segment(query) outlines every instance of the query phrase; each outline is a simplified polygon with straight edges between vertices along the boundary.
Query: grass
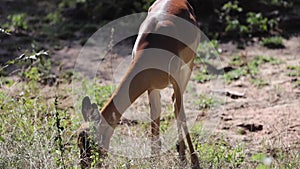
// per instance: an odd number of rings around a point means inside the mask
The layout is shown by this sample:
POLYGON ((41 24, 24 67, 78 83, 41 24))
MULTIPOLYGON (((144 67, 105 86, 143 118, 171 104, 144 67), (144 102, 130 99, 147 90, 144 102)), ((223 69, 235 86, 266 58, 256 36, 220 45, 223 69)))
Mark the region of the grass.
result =
POLYGON ((262 41, 262 45, 268 48, 274 49, 283 48, 284 48, 283 39, 282 37, 276 36, 274 37, 264 38, 262 41))
MULTIPOLYGON (((174 113, 172 111, 168 111, 172 113, 170 113, 163 118, 164 119, 160 121, 160 130, 162 133, 166 131, 170 128, 171 123, 175 121, 175 118, 176 120, 174 113)), ((147 128, 149 127, 148 125, 147 128)))
POLYGON ((201 95, 197 98, 199 98, 196 102, 195 104, 198 105, 198 109, 201 110, 206 110, 212 108, 212 107, 217 105, 217 104, 221 102, 211 96, 203 95, 201 95))
POLYGON ((247 69, 239 68, 237 69, 236 69, 227 73, 224 74, 224 78, 226 82, 230 83, 231 82, 239 79, 243 76, 246 76, 248 74, 247 69))
POLYGON ((269 85, 269 83, 263 79, 259 78, 254 79, 254 78, 250 80, 250 84, 251 83, 256 87, 261 88, 265 86, 269 85))
POLYGON ((199 144, 197 144, 196 150, 200 157, 202 157, 201 160, 201 166, 204 168, 236 168, 240 166, 244 161, 245 157, 245 154, 243 148, 239 146, 235 147, 228 146, 226 142, 224 140, 218 141, 212 139, 207 142, 199 144))
POLYGON ((252 60, 245 62, 241 57, 243 56, 235 55, 234 55, 231 60, 230 65, 235 66, 236 68, 230 71, 225 73, 223 76, 225 80, 227 83, 231 83, 231 82, 239 79, 242 77, 248 77, 250 78, 250 82, 256 86, 257 87, 262 87, 268 85, 268 83, 263 80, 256 77, 259 73, 259 67, 263 64, 268 63, 273 65, 277 65, 281 63, 282 63, 282 61, 278 59, 272 58, 274 57, 261 56, 257 56, 252 59, 252 60))
MULTIPOLYGON (((59 97, 50 104, 47 100, 32 93, 38 93, 28 89, 22 96, 13 96, 5 91, 1 91, 0 100, 2 113, 0 118, 4 123, 1 124, 1 128, 0 147, 1 151, 0 158, 0 168, 22 168, 27 165, 30 168, 78 168, 79 154, 76 142, 76 132, 80 120, 78 116, 73 116, 71 109, 62 110, 58 108, 55 108, 60 101, 59 97)), ((192 137, 196 146, 196 150, 199 155, 201 166, 205 168, 257 168, 266 165, 260 160, 266 153, 249 156, 244 145, 232 145, 224 140, 211 138, 204 140, 201 139, 201 126, 197 125, 192 131, 192 137)), ((103 162, 113 168, 165 168, 169 166, 178 166, 177 154, 174 146, 171 150, 158 157, 142 159, 132 159, 115 155, 111 155, 103 162)), ((299 160, 299 155, 293 155, 289 152, 281 152, 276 154, 278 157, 275 164, 271 163, 273 167, 280 166, 287 168, 294 168, 298 165, 296 160, 299 160)), ((202 107, 208 107, 211 103, 210 99, 206 100, 202 107)), ((6 87, 10 83, 6 83, 1 87, 6 87)), ((25 83, 20 86, 26 86, 25 83)))
POLYGON ((299 153, 299 149, 290 149, 288 150, 284 147, 279 148, 275 148, 274 144, 270 145, 269 143, 262 143, 262 148, 259 150, 251 150, 247 144, 248 143, 239 143, 235 144, 227 141, 223 137, 219 135, 215 135, 210 137, 204 136, 200 136, 203 132, 201 124, 197 123, 191 131, 192 135, 194 139, 194 145, 196 145, 196 150, 199 155, 201 167, 206 168, 246 168, 257 169, 280 168, 290 169, 295 168, 299 168, 300 164, 299 161, 300 157, 299 153))
POLYGON ((242 66, 244 63, 245 65, 244 60, 246 59, 241 58, 244 56, 242 55, 233 55, 231 58, 230 65, 235 66, 242 66))
POLYGON ((300 76, 300 66, 298 66, 288 65, 287 68, 288 72, 289 71, 287 75, 291 77, 295 77, 300 76))
MULTIPOLYGON (((57 105, 60 100, 58 96, 51 102, 44 96, 39 95, 42 87, 40 84, 33 82, 28 82, 28 84, 20 83, 14 83, 12 86, 19 89, 11 93, 9 91, 1 90, 0 95, 1 116, 0 117, 1 124, 0 129, 1 134, 0 145, 1 152, 0 157, 0 168, 24 168, 25 165, 29 168, 70 168, 77 165, 78 160, 78 150, 73 148, 76 143, 76 132, 79 122, 79 117, 71 117, 72 109, 58 110, 57 105)), ((2 84, 1 88, 9 87, 5 84, 2 84)))
POLYGON ((200 158, 200 166, 203 168, 235 168, 239 167, 245 160, 246 156, 244 149, 246 148, 242 145, 240 145, 232 146, 221 137, 212 136, 208 137, 206 133, 203 131, 201 123, 196 123, 192 129, 191 128, 191 132, 192 138, 195 138, 193 142, 194 142, 196 152, 197 152, 200 158))
POLYGON ((199 47, 198 45, 197 52, 199 57, 197 57, 195 58, 195 62, 201 62, 203 60, 212 59, 216 59, 221 51, 221 49, 219 47, 219 42, 216 40, 212 40, 210 41, 204 41, 200 42, 199 47))
MULTIPOLYGON (((70 97, 71 92, 68 77, 73 76, 73 80, 80 82, 82 89, 86 91, 89 95, 95 94, 95 99, 100 108, 106 102, 111 93, 114 88, 113 86, 100 86, 96 83, 88 80, 74 77, 77 76, 70 73, 59 75, 53 83, 45 83, 45 79, 51 75, 51 63, 46 60, 40 61, 38 57, 35 63, 19 73, 18 81, 9 77, 0 76, 0 107, 1 111, 0 116, 0 168, 39 168, 79 168, 79 150, 77 147, 77 130, 81 122, 81 116, 76 113, 73 106, 66 104, 66 98, 70 97)), ((295 150, 286 151, 283 149, 270 153, 268 148, 264 149, 259 152, 254 151, 250 151, 246 145, 229 143, 219 135, 209 137, 205 137, 201 124, 196 124, 191 132, 196 151, 199 157, 200 163, 203 168, 299 168, 299 151, 295 150), (273 159, 270 165, 266 165, 264 161, 269 157, 273 159)), ((168 168, 178 166, 178 155, 175 144, 171 149, 163 153, 159 157, 135 159, 111 154, 103 162, 111 168, 168 168)), ((199 110, 209 109, 219 103, 219 101, 210 96, 200 95, 195 103, 199 106, 199 110)), ((264 63, 278 63, 277 60, 265 57, 259 57, 251 61, 251 66, 256 67, 264 63)), ((175 122, 174 114, 170 113, 161 124, 161 131, 167 130, 170 124, 175 122)), ((145 128, 142 132, 149 129, 149 125, 141 123, 132 128, 145 128)), ((298 68, 290 65, 287 69, 293 71, 298 70, 298 68)), ((249 63, 242 68, 246 70, 250 67, 249 63)))
POLYGON ((287 71, 288 69, 287 76, 292 77, 294 78, 291 81, 293 85, 297 88, 299 88, 300 86, 300 79, 297 77, 300 77, 300 66, 290 65, 289 65, 286 67, 287 71))
POLYGON ((217 76, 208 73, 207 69, 204 67, 202 68, 200 69, 202 70, 197 71, 197 72, 194 78, 193 79, 198 82, 200 83, 204 83, 210 80, 215 78, 217 76))
POLYGON ((300 88, 300 80, 296 79, 298 80, 293 81, 294 86, 300 88))
MULTIPOLYGON (((259 73, 259 67, 263 64, 268 63, 272 65, 277 65, 282 63, 282 60, 271 57, 265 56, 257 56, 252 59, 248 61, 240 55, 233 55, 229 64, 234 67, 233 68, 233 69, 229 71, 224 73, 223 76, 224 79, 228 84, 243 77, 250 77, 250 82, 256 86, 257 87, 262 87, 268 85, 268 83, 257 77, 256 77, 259 73)), ((193 79, 194 80, 200 83, 204 83, 213 79, 217 76, 209 73, 206 67, 202 67, 201 69, 197 71, 193 79)), ((299 70, 293 67, 287 68, 291 70, 293 70, 294 69, 298 71, 299 70)), ((291 76, 295 76, 295 71, 294 71, 290 73, 291 76)))
MULTIPOLYGON (((68 92, 68 88, 60 88, 57 83, 44 83, 51 75, 51 63, 43 58, 37 56, 31 65, 20 72, 18 80, 13 81, 8 77, 1 77, 0 89, 0 105, 1 109, 0 120, 1 121, 0 130, 1 135, 0 142, 0 168, 24 168, 25 165, 28 168, 71 168, 77 165, 78 161, 78 149, 73 149, 76 144, 76 131, 80 123, 80 116, 74 116, 74 110, 69 107, 60 108, 60 105, 67 96, 68 92), (42 89, 48 85, 47 91, 42 89)), ((30 55, 31 59, 38 55, 30 55)), ((61 80, 62 83, 66 81, 61 80)))
MULTIPOLYGON (((26 67, 21 65, 18 77, 2 77, 2 69, 0 69, 0 162, 0 168, 79 168, 79 152, 76 141, 77 131, 82 119, 71 103, 66 103, 73 93, 71 91, 70 79, 75 76, 70 72, 56 76, 51 73, 52 65, 50 60, 39 58, 40 54, 49 55, 46 53, 33 51, 21 59, 26 63, 26 67)), ((215 136, 203 140, 201 125, 196 124, 192 132, 193 140, 202 168, 300 168, 299 149, 280 149, 270 153, 269 147, 258 152, 248 150, 246 146, 227 142, 223 137, 215 136), (273 160, 270 165, 266 165, 263 160, 270 156, 273 160)), ((39 19, 25 13, 16 13, 9 16, 4 24, 4 33, 21 31, 21 33, 36 34, 36 43, 43 42, 57 49, 61 49, 65 45, 56 38, 67 39, 78 38, 82 35, 78 31, 88 34, 97 30, 97 25, 73 24, 64 20, 59 12, 51 12, 39 19)), ((174 145, 172 149, 158 157, 135 159, 110 154, 104 162, 111 168, 169 168, 178 166, 178 156, 174 145)), ((276 64, 277 61, 269 57, 260 57, 245 65, 239 63, 240 57, 236 56, 234 65, 240 67, 223 75, 228 82, 250 75, 254 85, 263 86, 264 81, 256 77, 259 72, 259 65, 266 63, 276 64)), ((88 95, 93 95, 99 107, 103 107, 115 86, 101 86, 86 79, 72 78, 80 83, 88 95)), ((24 36, 13 44, 5 43, 10 54, 24 48, 21 44, 29 44, 37 51, 41 50, 42 46, 34 46, 35 42, 30 37, 24 36)), ((208 56, 207 59, 213 59, 218 55, 219 49, 217 40, 201 45, 201 56, 208 56)), ((201 95, 195 103, 199 106, 199 110, 209 109, 219 102, 210 96, 201 95)), ((197 75, 196 80, 202 83, 212 79, 214 75, 210 75, 204 70, 197 75)), ((167 130, 169 126, 174 120, 174 115, 170 114, 162 123, 161 130, 167 130)), ((299 68, 295 66, 288 66, 289 76, 294 77, 299 76, 299 68)), ((300 82, 297 78, 293 83, 299 87, 300 82)), ((57 8, 56 4, 51 8, 57 8)), ((48 13, 49 9, 44 12, 48 13)))

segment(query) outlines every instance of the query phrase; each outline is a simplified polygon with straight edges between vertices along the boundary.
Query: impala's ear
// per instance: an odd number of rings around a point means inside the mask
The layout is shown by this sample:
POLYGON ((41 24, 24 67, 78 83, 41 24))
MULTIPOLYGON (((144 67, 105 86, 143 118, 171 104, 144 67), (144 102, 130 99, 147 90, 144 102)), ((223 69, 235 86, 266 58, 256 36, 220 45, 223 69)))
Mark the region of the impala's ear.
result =
POLYGON ((91 106, 92 106, 93 110, 91 113, 91 120, 94 121, 100 121, 101 119, 100 113, 98 107, 94 102, 91 106))
POLYGON ((92 110, 93 112, 93 108, 90 100, 88 96, 84 97, 84 98, 82 102, 82 113, 84 120, 85 121, 89 121, 89 117, 91 113, 92 110))

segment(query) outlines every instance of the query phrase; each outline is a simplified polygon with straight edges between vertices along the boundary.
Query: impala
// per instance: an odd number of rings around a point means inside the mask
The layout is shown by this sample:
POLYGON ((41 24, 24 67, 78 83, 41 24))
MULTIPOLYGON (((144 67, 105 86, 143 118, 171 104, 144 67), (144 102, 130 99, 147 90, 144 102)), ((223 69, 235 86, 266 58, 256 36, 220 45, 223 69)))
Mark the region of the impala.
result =
POLYGON ((185 151, 185 147, 183 129, 188 146, 191 158, 192 168, 200 168, 198 158, 193 146, 186 122, 186 118, 183 106, 183 93, 190 78, 196 49, 200 39, 200 34, 194 12, 187 0, 157 0, 149 9, 147 16, 140 27, 139 33, 132 52, 132 62, 125 76, 101 111, 99 112, 96 104, 91 104, 90 99, 86 96, 82 102, 82 113, 85 122, 81 125, 81 129, 79 133, 78 144, 81 154, 81 167, 89 167, 91 162, 90 156, 91 154, 91 135, 97 143, 99 154, 104 157, 109 147, 110 140, 117 125, 120 120, 123 113, 142 93, 148 92, 150 106, 151 122, 151 153, 154 155, 159 153, 161 145, 159 135, 161 107, 160 98, 160 90, 165 88, 169 85, 172 85, 174 92, 172 98, 174 105, 174 111, 177 122, 178 138, 178 146, 179 158, 181 162, 186 162, 185 151))

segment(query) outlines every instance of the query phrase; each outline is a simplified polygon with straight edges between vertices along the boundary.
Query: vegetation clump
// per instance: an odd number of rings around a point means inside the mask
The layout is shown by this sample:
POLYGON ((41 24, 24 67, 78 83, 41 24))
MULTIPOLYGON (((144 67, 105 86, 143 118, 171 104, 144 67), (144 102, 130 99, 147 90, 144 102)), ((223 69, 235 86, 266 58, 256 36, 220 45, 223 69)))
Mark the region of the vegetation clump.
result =
POLYGON ((262 43, 262 45, 268 48, 274 49, 283 48, 284 48, 283 39, 283 38, 279 36, 274 36, 276 37, 263 38, 262 43))

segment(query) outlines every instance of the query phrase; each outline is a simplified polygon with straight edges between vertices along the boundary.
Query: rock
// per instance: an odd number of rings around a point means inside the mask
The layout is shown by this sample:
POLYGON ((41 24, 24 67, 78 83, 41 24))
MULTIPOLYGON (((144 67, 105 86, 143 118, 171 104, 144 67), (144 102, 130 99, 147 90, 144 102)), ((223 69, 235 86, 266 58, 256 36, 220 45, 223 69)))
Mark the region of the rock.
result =
POLYGON ((250 124, 240 124, 236 126, 241 127, 251 132, 254 132, 263 130, 263 125, 259 124, 255 124, 254 123, 250 124))

